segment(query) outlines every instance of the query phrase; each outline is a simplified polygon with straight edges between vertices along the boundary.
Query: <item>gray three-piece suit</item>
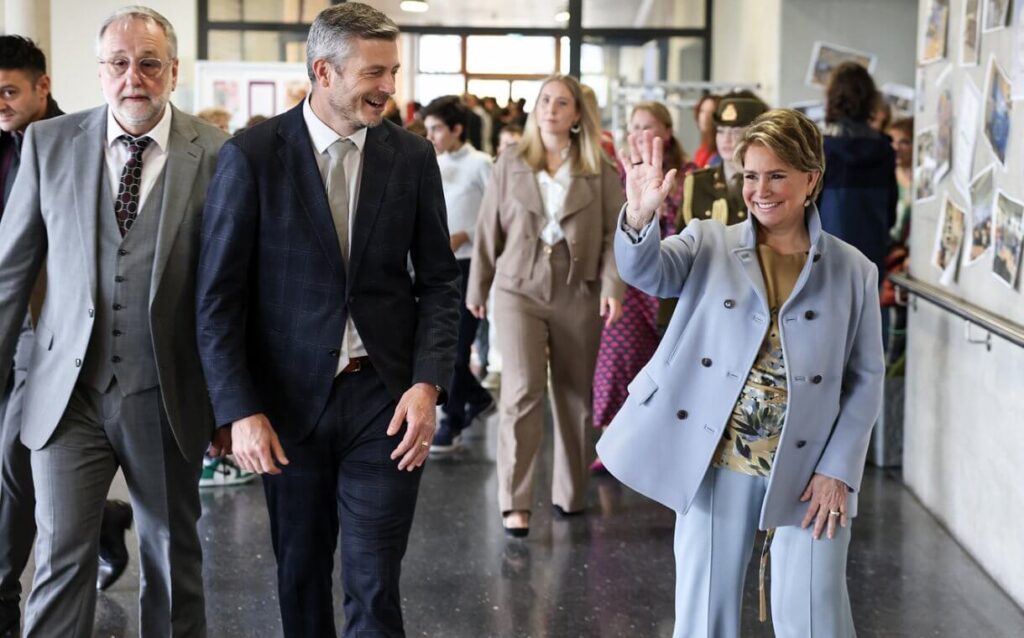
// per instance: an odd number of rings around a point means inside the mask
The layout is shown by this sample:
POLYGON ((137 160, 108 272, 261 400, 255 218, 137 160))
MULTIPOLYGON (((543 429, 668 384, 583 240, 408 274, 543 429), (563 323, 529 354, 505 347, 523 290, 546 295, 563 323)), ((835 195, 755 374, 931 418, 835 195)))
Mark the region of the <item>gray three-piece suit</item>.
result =
POLYGON ((130 230, 122 239, 115 216, 104 157, 107 106, 33 124, 26 135, 18 177, 0 226, 0 388, 4 382, 31 290, 44 261, 47 296, 40 313, 25 386, 22 441, 31 451, 37 502, 36 574, 26 613, 26 635, 89 636, 92 630, 100 521, 108 488, 118 467, 124 471, 138 522, 142 576, 140 625, 143 636, 206 635, 200 549, 196 526, 200 511, 197 486, 202 456, 214 428, 196 345, 194 288, 202 204, 225 134, 173 108, 166 163, 130 230))

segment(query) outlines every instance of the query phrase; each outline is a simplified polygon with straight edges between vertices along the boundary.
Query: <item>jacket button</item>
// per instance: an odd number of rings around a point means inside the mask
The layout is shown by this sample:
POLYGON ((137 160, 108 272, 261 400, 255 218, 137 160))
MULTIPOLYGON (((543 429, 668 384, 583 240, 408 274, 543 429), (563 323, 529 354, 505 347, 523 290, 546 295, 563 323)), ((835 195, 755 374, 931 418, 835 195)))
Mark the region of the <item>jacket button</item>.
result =
POLYGON ((112 336, 117 337, 122 336, 123 332, 122 331, 118 329, 114 329, 112 332, 112 336))
POLYGON ((90 308, 88 311, 88 315, 90 318, 94 317, 95 312, 93 308, 90 308))
POLYGON ((114 363, 118 363, 122 360, 120 356, 115 355, 111 357, 111 362, 114 363))
POLYGON ((75 366, 77 367, 81 367, 82 363, 82 361, 80 358, 76 358, 75 361, 75 366))
POLYGON ((815 319, 817 315, 816 315, 815 311, 811 310, 809 310, 805 312, 804 316, 806 320, 811 320, 815 319))
POLYGON ((116 303, 112 305, 113 310, 118 311, 122 309, 124 307, 120 304, 116 303))
POLYGON ((711 367, 712 363, 712 359, 706 357, 701 359, 701 365, 704 367, 711 367))
POLYGON ((332 349, 328 351, 328 355, 331 357, 337 357, 340 355, 340 351, 337 349, 332 349))
POLYGON ((816 375, 810 379, 813 384, 820 384, 822 380, 822 376, 820 375, 816 375))
POLYGON ((724 302, 724 306, 728 309, 732 309, 735 305, 735 301, 731 299, 726 299, 724 302))
POLYGON ((798 448, 802 448, 806 445, 806 441, 804 440, 798 440, 795 445, 798 448))
POLYGON ((676 415, 679 420, 685 420, 688 416, 688 412, 685 410, 681 410, 677 411, 676 415))
POLYGON ((816 253, 813 257, 812 261, 814 262, 818 262, 820 260, 821 256, 821 254, 820 253, 816 253))
POLYGON ((118 255, 121 256, 125 256, 129 254, 128 251, 127 251, 123 249, 119 249, 118 251, 118 255))
POLYGON ((118 275, 114 277, 115 282, 120 283, 125 281, 125 277, 118 275))

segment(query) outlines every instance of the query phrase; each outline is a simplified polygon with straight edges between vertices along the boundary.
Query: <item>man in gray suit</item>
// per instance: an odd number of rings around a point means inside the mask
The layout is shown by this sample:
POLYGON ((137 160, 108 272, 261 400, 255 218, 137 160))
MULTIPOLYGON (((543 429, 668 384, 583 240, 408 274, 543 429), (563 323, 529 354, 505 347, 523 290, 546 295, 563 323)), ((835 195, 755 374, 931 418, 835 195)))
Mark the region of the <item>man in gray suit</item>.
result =
POLYGON ((26 609, 26 636, 90 636, 95 606, 96 552, 104 501, 115 472, 122 468, 136 509, 142 573, 140 627, 142 636, 205 636, 200 543, 195 525, 201 513, 197 485, 202 457, 214 428, 196 345, 194 289, 201 209, 224 134, 168 104, 179 73, 174 29, 163 16, 145 7, 128 7, 116 12, 101 25, 98 41, 99 74, 107 106, 31 125, 25 136, 18 176, 0 226, 0 388, 4 385, 30 292, 45 261, 47 294, 41 310, 26 382, 21 440, 31 451, 38 531, 35 581, 26 609))

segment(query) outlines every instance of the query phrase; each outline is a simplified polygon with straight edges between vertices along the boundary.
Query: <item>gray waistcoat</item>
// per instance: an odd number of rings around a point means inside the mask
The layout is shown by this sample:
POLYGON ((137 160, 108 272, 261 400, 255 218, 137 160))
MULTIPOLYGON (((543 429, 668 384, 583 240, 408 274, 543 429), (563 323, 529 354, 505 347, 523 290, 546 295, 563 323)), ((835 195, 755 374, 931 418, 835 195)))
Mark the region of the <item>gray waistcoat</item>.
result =
POLYGON ((150 288, 166 171, 162 171, 132 227, 122 240, 113 208, 112 197, 106 184, 101 189, 97 226, 97 295, 94 325, 79 381, 101 392, 105 392, 116 377, 121 394, 127 395, 157 386, 158 378, 150 326, 149 307, 150 288))

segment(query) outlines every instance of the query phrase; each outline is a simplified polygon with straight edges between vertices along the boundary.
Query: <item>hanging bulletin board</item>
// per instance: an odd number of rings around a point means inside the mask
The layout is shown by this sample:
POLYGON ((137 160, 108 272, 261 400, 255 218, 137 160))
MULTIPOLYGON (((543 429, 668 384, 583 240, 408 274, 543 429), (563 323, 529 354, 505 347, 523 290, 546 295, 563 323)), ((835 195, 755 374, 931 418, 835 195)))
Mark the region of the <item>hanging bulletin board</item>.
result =
POLYGON ((310 89, 305 64, 271 63, 219 62, 201 61, 196 63, 194 99, 194 113, 209 107, 222 107, 233 115, 228 128, 232 131, 241 128, 252 115, 275 116, 300 103, 310 89))
POLYGON ((914 195, 911 242, 911 274, 919 279, 946 287, 952 294, 1015 322, 1024 324, 1024 296, 1021 283, 1024 240, 1024 0, 922 0, 917 67, 915 122, 914 195))

